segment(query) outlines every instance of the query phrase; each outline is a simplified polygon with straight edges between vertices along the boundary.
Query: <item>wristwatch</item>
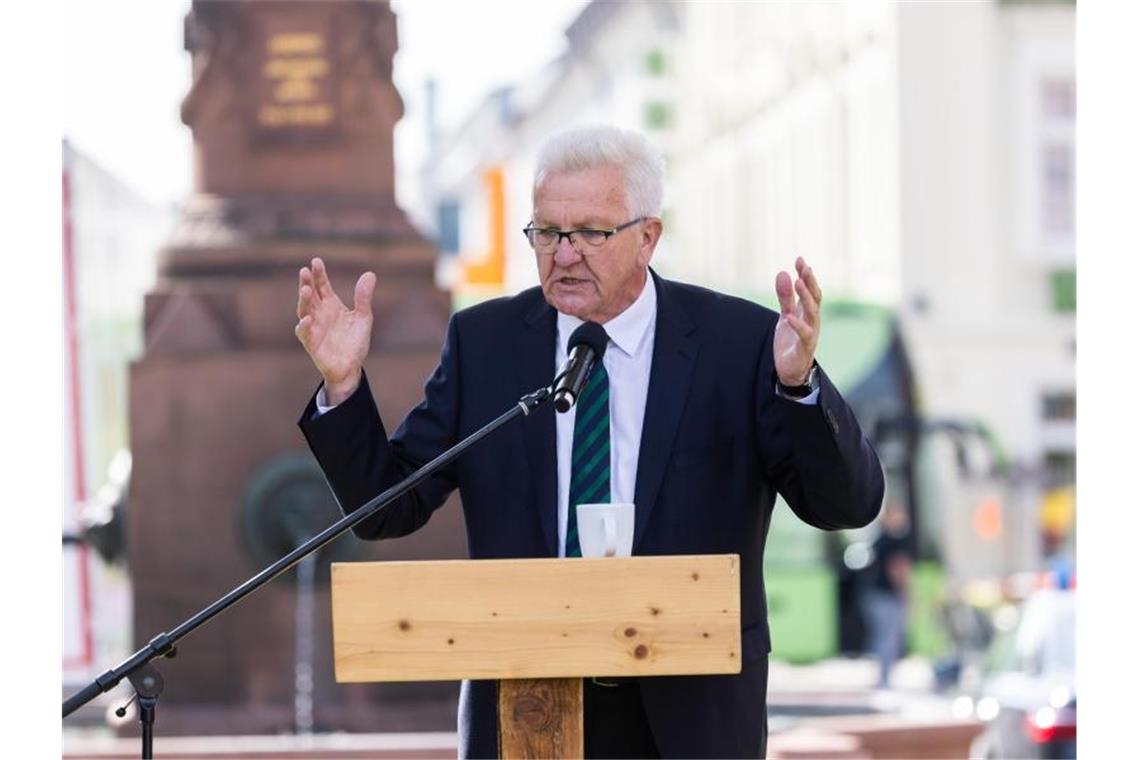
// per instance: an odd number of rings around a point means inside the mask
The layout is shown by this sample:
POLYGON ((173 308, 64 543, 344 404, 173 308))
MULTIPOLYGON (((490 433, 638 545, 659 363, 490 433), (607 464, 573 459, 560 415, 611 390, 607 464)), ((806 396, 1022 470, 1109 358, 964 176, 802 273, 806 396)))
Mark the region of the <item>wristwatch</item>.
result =
POLYGON ((781 394, 791 398, 798 399, 806 397, 819 388, 818 373, 818 364, 814 362, 805 383, 801 385, 789 386, 782 383, 777 374, 777 389, 781 394))

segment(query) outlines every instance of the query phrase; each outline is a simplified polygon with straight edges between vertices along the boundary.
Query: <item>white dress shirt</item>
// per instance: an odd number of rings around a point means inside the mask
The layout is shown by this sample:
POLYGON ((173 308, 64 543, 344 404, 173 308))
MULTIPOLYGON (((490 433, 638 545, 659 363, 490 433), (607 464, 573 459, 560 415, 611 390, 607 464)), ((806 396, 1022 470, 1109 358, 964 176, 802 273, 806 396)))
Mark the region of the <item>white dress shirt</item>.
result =
MULTIPOLYGON (((626 310, 603 325, 610 340, 602 360, 609 378, 610 448, 610 502, 615 503, 633 503, 641 438, 653 352, 657 309, 657 293, 648 274, 641 294, 626 310)), ((558 495, 558 553, 564 557, 568 516, 573 434, 577 406, 565 413, 556 415, 556 436, 558 495)), ((584 320, 559 312, 557 319, 555 374, 567 359, 567 344, 571 335, 584 320)))

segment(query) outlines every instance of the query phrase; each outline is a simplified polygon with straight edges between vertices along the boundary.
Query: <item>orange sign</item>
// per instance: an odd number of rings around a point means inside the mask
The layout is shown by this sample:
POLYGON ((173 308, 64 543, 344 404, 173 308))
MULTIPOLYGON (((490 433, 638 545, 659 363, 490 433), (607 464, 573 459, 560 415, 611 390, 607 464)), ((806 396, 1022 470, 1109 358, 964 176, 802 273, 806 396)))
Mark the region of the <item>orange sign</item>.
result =
POLYGON ((1003 528, 1002 521, 1002 506, 1000 500, 996 498, 990 498, 983 501, 975 510, 973 520, 973 526, 978 536, 984 541, 991 541, 1001 536, 1003 528))
POLYGON ((506 251, 506 232, 504 174, 500 166, 492 166, 483 172, 483 181, 487 212, 488 247, 485 257, 479 261, 466 264, 463 271, 464 284, 476 286, 502 286, 504 282, 506 251))

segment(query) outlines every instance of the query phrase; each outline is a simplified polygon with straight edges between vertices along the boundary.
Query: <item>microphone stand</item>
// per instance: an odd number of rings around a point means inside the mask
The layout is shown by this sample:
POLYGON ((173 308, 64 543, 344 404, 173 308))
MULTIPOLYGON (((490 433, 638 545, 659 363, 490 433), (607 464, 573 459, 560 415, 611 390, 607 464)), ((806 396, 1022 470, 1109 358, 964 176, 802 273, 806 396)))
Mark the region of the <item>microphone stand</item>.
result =
POLYGON ((128 678, 135 690, 139 706, 143 738, 142 757, 147 760, 153 757, 152 739, 156 706, 163 687, 163 678, 150 662, 157 657, 175 657, 175 643, 185 636, 358 524, 379 512, 439 469, 452 461, 473 444, 519 415, 528 415, 552 396, 553 383, 522 397, 514 407, 441 454, 404 479, 330 526, 171 630, 157 635, 144 646, 117 666, 97 677, 90 684, 62 702, 62 716, 66 717, 99 695, 112 689, 124 678, 128 678))

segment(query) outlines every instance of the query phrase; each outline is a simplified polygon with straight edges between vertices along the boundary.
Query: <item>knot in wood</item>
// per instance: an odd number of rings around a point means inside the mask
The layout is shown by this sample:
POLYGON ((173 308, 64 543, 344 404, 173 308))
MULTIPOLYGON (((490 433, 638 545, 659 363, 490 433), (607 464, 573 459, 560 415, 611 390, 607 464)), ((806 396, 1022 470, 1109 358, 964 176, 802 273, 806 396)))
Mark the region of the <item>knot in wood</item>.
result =
POLYGON ((548 701, 534 696, 523 696, 516 700, 513 712, 513 718, 516 723, 525 725, 531 731, 544 729, 551 724, 551 716, 550 705, 548 701))

